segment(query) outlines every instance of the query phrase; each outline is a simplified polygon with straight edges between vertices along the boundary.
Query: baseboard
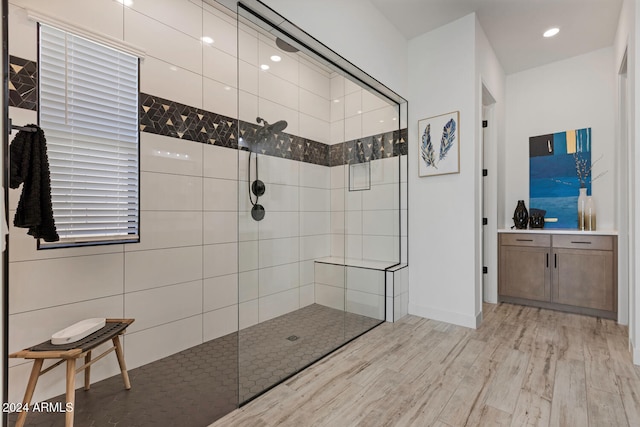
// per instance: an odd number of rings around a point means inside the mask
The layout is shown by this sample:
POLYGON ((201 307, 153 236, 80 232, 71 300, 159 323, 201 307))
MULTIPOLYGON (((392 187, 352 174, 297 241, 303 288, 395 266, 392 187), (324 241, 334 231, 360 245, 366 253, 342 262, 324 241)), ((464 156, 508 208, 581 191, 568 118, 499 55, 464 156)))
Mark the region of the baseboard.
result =
POLYGON ((421 306, 414 304, 409 304, 408 310, 410 314, 434 320, 440 321, 457 325, 474 329, 478 327, 482 319, 482 313, 480 313, 476 316, 442 310, 431 307, 421 306))

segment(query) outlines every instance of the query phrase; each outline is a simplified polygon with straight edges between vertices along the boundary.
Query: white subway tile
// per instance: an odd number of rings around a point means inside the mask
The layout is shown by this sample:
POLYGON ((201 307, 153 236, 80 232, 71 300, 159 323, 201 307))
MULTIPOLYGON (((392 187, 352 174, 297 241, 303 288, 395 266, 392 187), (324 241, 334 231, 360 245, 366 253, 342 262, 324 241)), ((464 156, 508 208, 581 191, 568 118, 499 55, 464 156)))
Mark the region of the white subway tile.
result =
POLYGON ((311 236, 300 237, 300 260, 312 260, 329 256, 330 254, 330 234, 311 236))
POLYGON ((400 200, 399 199, 400 189, 398 184, 385 184, 383 185, 375 185, 371 187, 371 190, 363 191, 362 206, 362 210, 377 210, 398 209, 400 200))
POLYGON ((239 304, 239 327, 241 330, 259 323, 259 304, 257 299, 255 300, 249 301, 239 304))
POLYGON ((345 254, 346 258, 361 259, 363 258, 363 235, 347 235, 346 238, 345 250, 345 254))
POLYGON ((392 119, 397 116, 392 108, 385 108, 362 113, 362 130, 363 136, 374 135, 387 132, 391 132, 398 129, 397 121, 393 121, 392 119))
POLYGON ((349 118, 356 117, 363 113, 362 98, 361 92, 356 92, 345 96, 345 108, 344 106, 345 114, 345 118, 349 118))
POLYGON ((201 176, 203 168, 203 148, 204 144, 186 140, 182 140, 166 136, 154 134, 146 132, 141 132, 140 145, 140 171, 182 175, 201 176))
POLYGON ((363 212, 361 211, 348 211, 345 213, 346 227, 346 233, 350 235, 361 235, 363 232, 363 220, 362 216, 363 212))
POLYGON ((265 209, 267 210, 266 215, 273 211, 298 211, 300 202, 299 187, 294 186, 274 184, 270 184, 267 189, 264 196, 260 198, 260 203, 264 205, 265 209))
POLYGON ((210 13, 209 9, 205 9, 203 16, 203 24, 202 35, 213 38, 214 41, 212 45, 226 52, 231 55, 235 56, 238 50, 237 33, 237 27, 235 23, 222 17, 217 13, 210 13))
POLYGON ((379 211, 362 211, 362 234, 369 235, 392 236, 400 234, 399 211, 395 210, 383 210, 379 211))
POLYGON ((331 190, 331 209, 332 213, 335 212, 343 212, 345 209, 345 198, 346 196, 344 188, 337 188, 331 190))
POLYGON ((11 287, 9 295, 9 312, 12 314, 93 299, 116 295, 122 292, 123 260, 122 254, 104 254, 96 255, 49 259, 11 263, 9 270, 9 282, 11 287))
POLYGON ((141 211, 140 216, 141 238, 139 243, 124 245, 125 251, 129 252, 133 251, 201 245, 203 240, 203 214, 199 211, 141 211))
POLYGON ((258 40, 254 30, 250 29, 247 25, 240 24, 238 34, 238 50, 239 59, 255 66, 259 66, 258 59, 258 40))
POLYGON ((399 171, 400 163, 400 157, 396 156, 394 157, 375 160, 370 162, 371 178, 371 184, 375 185, 396 183, 400 182, 400 175, 399 171))
POLYGON ((238 115, 239 119, 247 122, 254 123, 256 118, 259 114, 259 101, 257 96, 253 94, 240 90, 238 94, 238 115))
POLYGON ((352 313, 377 319, 384 320, 385 316, 385 297, 383 296, 370 294, 352 290, 346 290, 346 311, 352 313))
MULTIPOLYGON (((299 162, 272 156, 258 155, 258 162, 259 178, 266 183, 273 184, 298 185, 301 175, 300 168, 306 164, 299 162)), ((251 170, 251 176, 253 181, 255 178, 255 164, 254 162, 255 156, 253 156, 251 170)), ((270 187, 265 190, 269 191, 270 187)))
POLYGON ((344 164, 339 166, 334 166, 330 168, 330 173, 331 189, 344 189, 346 186, 348 175, 348 169, 344 164))
POLYGON ((170 63, 152 56, 148 56, 140 64, 140 91, 155 96, 197 108, 203 108, 202 103, 202 77, 198 72, 184 68, 178 63, 170 63))
POLYGON ((259 274, 258 270, 253 270, 251 271, 243 272, 239 273, 238 278, 238 285, 239 289, 238 294, 239 302, 243 303, 252 300, 259 299, 259 274))
POLYGON ((205 245, 204 248, 204 278, 208 278, 231 274, 238 273, 238 243, 227 243, 229 244, 205 245))
POLYGON ((259 250, 258 254, 259 258, 259 267, 263 268, 280 265, 293 263, 299 261, 299 253, 303 252, 299 250, 299 245, 298 238, 285 238, 283 239, 279 239, 261 240, 259 243, 259 250))
MULTIPOLYGON (((298 86, 288 81, 274 75, 268 71, 261 71, 259 74, 259 96, 272 102, 297 111, 298 109, 298 103, 299 91, 298 86)), ((270 123, 277 120, 266 118, 270 123)))
POLYGON ((296 310, 300 307, 299 302, 299 289, 295 288, 287 291, 272 295, 267 296, 259 299, 259 320, 262 322, 296 310))
POLYGON ((203 199, 205 211, 237 211, 238 205, 238 186, 237 181, 224 179, 204 178, 204 195, 203 199))
POLYGON ((258 83, 259 69, 255 66, 241 60, 238 65, 239 69, 238 78, 238 86, 241 90, 249 93, 254 95, 258 95, 258 83))
POLYGON ((140 188, 141 206, 141 210, 162 210, 185 211, 193 211, 202 210, 202 189, 203 181, 202 177, 187 176, 150 172, 141 172, 140 188))
POLYGON ((238 217, 235 212, 204 212, 204 244, 232 243, 238 241, 238 230, 237 223, 238 217))
POLYGON ((340 120, 330 123, 330 144, 335 144, 340 143, 346 141, 345 134, 345 120, 340 120))
MULTIPOLYGON (((215 81, 224 86, 228 86, 235 89, 232 91, 235 96, 235 90, 238 86, 238 67, 236 58, 234 54, 230 54, 222 50, 218 49, 217 45, 208 46, 206 44, 203 48, 203 68, 202 73, 204 77, 215 81)), ((217 113, 217 110, 209 110, 217 113)))
POLYGON ((271 267, 263 268, 259 270, 259 294, 261 298, 284 291, 299 287, 299 263, 295 262, 295 263, 271 267))
POLYGON ((259 232, 259 239, 271 239, 278 238, 297 237, 299 234, 299 220, 300 214, 297 212, 268 212, 262 221, 258 222, 259 232))
POLYGON ((280 49, 276 48, 273 41, 267 44, 264 40, 260 40, 258 47, 259 50, 258 61, 260 65, 267 65, 270 67, 268 72, 282 79, 297 85, 299 78, 298 68, 299 64, 296 56, 288 55, 280 49), (280 61, 276 62, 272 61, 271 57, 275 55, 280 56, 280 61))
POLYGON ((319 67, 309 61, 301 61, 299 68, 299 81, 300 87, 312 92, 317 95, 327 100, 331 98, 331 83, 328 74, 324 71, 319 69, 319 67))
POLYGON ((125 292, 131 292, 202 279, 202 246, 189 247, 132 252, 126 252, 125 257, 124 288, 125 292))
POLYGON ((299 133, 302 137, 327 144, 331 143, 331 135, 329 122, 301 113, 299 115, 299 133))
POLYGON ((221 276, 213 278, 204 279, 204 298, 202 302, 202 307, 205 312, 211 311, 238 304, 238 274, 230 274, 232 275, 221 276))
POLYGON ((346 94, 350 94, 354 92, 357 92, 362 91, 362 87, 356 83, 355 83, 348 79, 345 79, 344 84, 344 93, 346 94))
POLYGON ((203 285, 202 280, 135 292, 125 293, 124 298, 125 318, 135 318, 136 320, 127 330, 131 333, 172 322, 199 314, 202 310, 202 295, 203 285))
POLYGON ((318 283, 316 282, 314 292, 315 290, 315 299, 316 303, 325 306, 339 310, 344 310, 345 306, 345 291, 343 288, 339 288, 318 283))
POLYGON ((239 242, 239 255, 238 264, 239 272, 244 272, 253 270, 258 269, 258 241, 246 241, 244 242, 239 242))
POLYGON ((300 277, 299 282, 301 286, 305 285, 314 284, 314 261, 308 260, 310 261, 303 261, 299 263, 299 271, 300 277))
POLYGON ((315 287, 312 282, 311 284, 300 287, 300 308, 310 305, 315 303, 315 293, 314 291, 315 287))
POLYGON ((332 100, 335 99, 344 97, 345 93, 345 78, 341 75, 333 75, 330 80, 330 96, 332 100))
POLYGON ((320 262, 315 262, 315 283, 318 284, 318 283, 335 287, 344 288, 345 283, 346 267, 341 265, 332 264, 320 262))
POLYGON ((180 31, 188 34, 192 37, 198 39, 202 36, 202 8, 193 2, 186 0, 134 0, 128 7, 180 31))
POLYGON ((333 257, 343 258, 345 255, 345 235, 341 233, 342 234, 331 234, 331 251, 330 255, 333 257))
POLYGON ((236 150, 209 144, 201 144, 203 147, 203 172, 205 177, 214 178, 230 179, 231 180, 237 179, 238 163, 238 151, 236 150))
POLYGON ((299 185, 305 187, 310 187, 327 189, 331 188, 331 172, 329 167, 307 163, 300 163, 300 178, 299 185))
MULTIPOLYGON (((407 155, 404 155, 400 156, 401 161, 400 162, 400 172, 401 182, 407 182, 408 174, 407 169, 408 171, 408 157, 407 155)), ((402 193, 405 194, 407 193, 402 193)))
MULTIPOLYGON (((202 42, 179 31, 141 14, 129 8, 125 8, 124 19, 124 27, 125 41, 144 49, 147 55, 187 69, 196 73, 202 73, 202 42)), ((93 10, 90 15, 96 14, 93 10)))
POLYGON ((255 221, 248 210, 243 210, 238 213, 238 237, 239 241, 243 241, 258 240, 258 226, 259 222, 255 221))
POLYGON ((304 114, 308 115, 320 120, 326 124, 326 128, 332 120, 331 101, 326 98, 304 89, 300 89, 299 107, 299 111, 304 114))
POLYGON ((330 120, 329 120, 332 124, 340 121, 344 120, 345 116, 345 99, 344 95, 339 97, 332 97, 330 105, 330 120))
POLYGON ((346 288, 349 290, 353 290, 361 292, 385 296, 385 272, 380 270, 376 270, 364 268, 348 267, 347 270, 347 275, 346 288))
POLYGON ((330 204, 330 190, 326 189, 318 189, 316 188, 300 187, 300 211, 329 211, 331 207, 330 204))
POLYGON ((329 234, 331 231, 331 212, 305 212, 300 214, 300 236, 308 236, 324 234, 329 234))
POLYGON ((388 236, 378 236, 362 235, 362 241, 363 253, 362 255, 364 259, 386 261, 393 263, 399 262, 400 254, 400 243, 398 237, 388 236))
POLYGON ((357 139, 366 135, 363 133, 362 118, 360 114, 355 116, 346 118, 344 121, 344 141, 348 141, 357 139))
POLYGON ((125 359, 129 370, 144 365, 198 345, 202 343, 202 315, 195 316, 126 335, 124 338, 125 344, 125 359))
POLYGON ((203 110, 210 111, 234 119, 238 116, 237 97, 237 92, 235 88, 226 84, 208 78, 204 78, 204 89, 202 94, 203 104, 203 110))
POLYGON ((362 90, 362 110, 366 112, 381 109, 388 109, 388 111, 394 111, 394 113, 388 117, 390 118, 394 116, 397 117, 399 112, 396 111, 396 106, 392 106, 388 101, 378 96, 373 92, 362 90))

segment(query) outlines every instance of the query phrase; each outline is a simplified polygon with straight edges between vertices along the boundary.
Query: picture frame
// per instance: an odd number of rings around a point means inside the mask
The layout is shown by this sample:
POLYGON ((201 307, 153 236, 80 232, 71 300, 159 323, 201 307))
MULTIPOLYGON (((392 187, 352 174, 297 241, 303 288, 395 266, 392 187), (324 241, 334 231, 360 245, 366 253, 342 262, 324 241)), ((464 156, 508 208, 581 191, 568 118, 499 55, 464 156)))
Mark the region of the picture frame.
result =
POLYGON ((418 121, 418 159, 419 165, 418 169, 419 177, 423 177, 450 174, 455 174, 460 172, 460 140, 459 136, 460 132, 460 116, 459 111, 454 111, 448 113, 423 119, 418 121))

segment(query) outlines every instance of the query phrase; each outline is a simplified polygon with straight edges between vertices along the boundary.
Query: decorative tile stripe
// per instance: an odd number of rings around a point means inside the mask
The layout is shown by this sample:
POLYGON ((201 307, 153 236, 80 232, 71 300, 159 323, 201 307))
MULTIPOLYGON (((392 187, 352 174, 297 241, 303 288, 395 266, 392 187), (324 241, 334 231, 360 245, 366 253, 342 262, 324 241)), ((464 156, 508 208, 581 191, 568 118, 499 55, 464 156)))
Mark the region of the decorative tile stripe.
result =
MULTIPOLYGON (((140 93, 140 130, 146 132, 235 149, 251 150, 266 155, 326 166, 335 166, 345 164, 352 164, 407 154, 407 128, 331 145, 283 132, 277 133, 257 141, 256 133, 262 126, 257 124, 241 121, 145 93, 140 93)), ((9 106, 37 111, 37 62, 10 56, 9 106)))
POLYGON ((37 92, 37 74, 38 68, 36 62, 27 60, 14 56, 10 56, 9 61, 9 106, 21 108, 36 111, 38 99, 37 92))

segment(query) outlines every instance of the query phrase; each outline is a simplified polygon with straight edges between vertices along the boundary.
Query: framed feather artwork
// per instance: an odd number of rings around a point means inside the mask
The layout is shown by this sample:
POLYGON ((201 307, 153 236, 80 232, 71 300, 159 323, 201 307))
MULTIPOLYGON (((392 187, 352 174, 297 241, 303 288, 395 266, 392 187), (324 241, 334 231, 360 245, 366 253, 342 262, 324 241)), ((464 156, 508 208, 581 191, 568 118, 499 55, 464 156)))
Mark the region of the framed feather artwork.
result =
POLYGON ((456 173, 460 173, 459 160, 459 111, 452 112, 418 121, 419 133, 419 176, 421 177, 456 173))

